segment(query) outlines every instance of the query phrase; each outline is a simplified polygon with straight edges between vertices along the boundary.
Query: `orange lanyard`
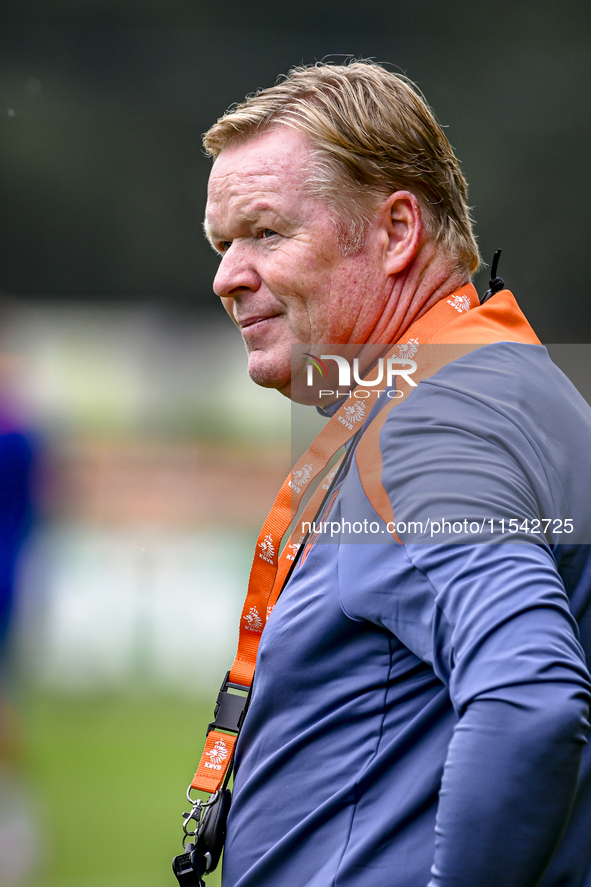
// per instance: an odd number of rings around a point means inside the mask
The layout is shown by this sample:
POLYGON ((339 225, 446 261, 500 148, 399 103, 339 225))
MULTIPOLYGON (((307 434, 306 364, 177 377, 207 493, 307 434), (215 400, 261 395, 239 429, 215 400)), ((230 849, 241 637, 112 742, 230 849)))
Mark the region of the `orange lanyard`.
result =
MULTIPOLYGON (((380 394, 374 389, 368 398, 355 404, 355 411, 351 414, 351 404, 346 400, 298 461, 284 482, 258 537, 245 601, 240 621, 238 648, 233 664, 219 694, 214 723, 210 726, 201 760, 190 788, 216 793, 222 785, 230 765, 246 702, 245 696, 229 693, 230 688, 248 692, 252 684, 259 643, 267 619, 277 599, 304 537, 296 528, 279 556, 281 542, 306 491, 335 455, 361 428, 380 394)), ((304 511, 299 525, 316 514, 336 473, 340 461, 316 489, 304 511)))
MULTIPOLYGON (((246 597, 240 620, 238 648, 234 661, 219 693, 213 723, 209 725, 204 751, 189 789, 216 793, 223 785, 231 765, 235 746, 246 710, 248 696, 253 680, 259 643, 267 619, 283 587, 303 540, 303 534, 295 530, 279 555, 281 542, 306 492, 336 454, 362 427, 381 392, 370 388, 369 397, 353 402, 348 397, 296 464, 284 482, 258 536, 246 597)), ((407 330, 405 339, 417 344, 432 338, 461 314, 478 305, 476 290, 467 284, 447 299, 439 302, 407 330)), ((306 507, 298 526, 314 518, 322 504, 339 466, 340 461, 318 486, 306 507)), ((392 355, 399 346, 393 346, 388 356, 392 355)))

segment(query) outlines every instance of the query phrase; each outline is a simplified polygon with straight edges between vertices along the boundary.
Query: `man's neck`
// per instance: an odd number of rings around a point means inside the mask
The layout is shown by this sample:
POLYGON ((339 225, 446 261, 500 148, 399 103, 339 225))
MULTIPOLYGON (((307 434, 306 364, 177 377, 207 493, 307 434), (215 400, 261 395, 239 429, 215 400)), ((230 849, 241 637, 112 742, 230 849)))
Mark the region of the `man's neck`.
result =
POLYGON ((411 325, 428 311, 438 302, 470 281, 466 272, 451 268, 449 259, 431 254, 431 249, 425 245, 412 264, 392 280, 392 288, 386 309, 382 314, 367 343, 381 343, 388 344, 397 342, 411 325))

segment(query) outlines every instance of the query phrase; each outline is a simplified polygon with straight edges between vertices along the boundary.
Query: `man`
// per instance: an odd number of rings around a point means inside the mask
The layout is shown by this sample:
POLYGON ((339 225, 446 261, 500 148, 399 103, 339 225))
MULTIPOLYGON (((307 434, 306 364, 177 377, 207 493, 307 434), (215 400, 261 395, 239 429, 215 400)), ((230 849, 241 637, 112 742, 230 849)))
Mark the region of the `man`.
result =
MULTIPOLYGON (((213 160, 206 214, 206 235, 222 259, 213 287, 243 335, 251 379, 297 400, 317 403, 329 416, 347 451, 310 531, 261 636, 251 703, 236 749, 235 785, 224 858, 223 887, 515 887, 591 885, 591 760, 586 745, 590 683, 584 652, 591 650, 590 585, 588 487, 591 474, 591 411, 546 355, 509 292, 498 292, 481 306, 469 279, 479 263, 466 202, 466 185, 451 147, 425 103, 408 82, 371 63, 294 69, 286 79, 229 111, 204 137, 213 160), (357 359, 357 379, 340 388, 333 375, 349 348, 357 359), (310 364, 327 375, 320 391, 308 385, 310 364)), ((255 556, 276 565, 275 540, 268 535, 255 556)), ((297 475, 318 473, 311 457, 297 475)))

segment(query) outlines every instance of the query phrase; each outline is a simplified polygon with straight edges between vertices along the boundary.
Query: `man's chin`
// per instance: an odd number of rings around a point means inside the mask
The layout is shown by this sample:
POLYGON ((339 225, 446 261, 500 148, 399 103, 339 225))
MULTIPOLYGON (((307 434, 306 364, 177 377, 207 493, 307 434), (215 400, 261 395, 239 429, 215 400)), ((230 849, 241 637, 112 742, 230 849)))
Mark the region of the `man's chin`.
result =
POLYGON ((260 352, 254 352, 249 355, 248 370, 251 380, 261 387, 277 390, 282 395, 299 403, 307 405, 315 405, 319 403, 317 392, 305 386, 300 372, 296 374, 297 381, 294 385, 292 373, 291 359, 287 364, 264 355, 260 352))
POLYGON ((286 367, 283 361, 279 362, 259 352, 254 352, 249 355, 248 366, 248 372, 251 380, 261 387, 269 388, 273 388, 283 392, 286 387, 289 388, 291 379, 291 365, 289 361, 286 367))

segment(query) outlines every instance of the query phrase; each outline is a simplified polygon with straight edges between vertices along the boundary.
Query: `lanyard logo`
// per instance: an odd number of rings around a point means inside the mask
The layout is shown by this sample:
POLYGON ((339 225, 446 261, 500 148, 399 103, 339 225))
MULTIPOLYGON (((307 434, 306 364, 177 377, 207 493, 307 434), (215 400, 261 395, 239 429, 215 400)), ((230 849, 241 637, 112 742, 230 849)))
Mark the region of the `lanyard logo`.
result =
POLYGON ((305 464, 299 469, 292 472, 290 483, 290 487, 293 489, 295 493, 300 494, 309 482, 312 476, 313 468, 313 464, 305 464))
POLYGON ((418 349, 419 345, 418 339, 413 337, 408 339, 407 343, 400 343, 397 345, 398 355, 399 358, 412 358, 416 353, 418 349))
POLYGON ((462 313, 471 310, 471 305, 470 301, 468 297, 463 295, 453 295, 452 298, 446 300, 448 305, 450 305, 461 314, 462 313))
POLYGON ((251 607, 249 612, 244 615, 245 625, 246 630, 254 632, 261 632, 263 627, 263 623, 256 606, 251 607))
POLYGON ((212 749, 206 755, 211 759, 205 762, 204 766, 209 769, 220 770, 223 763, 228 757, 229 753, 226 744, 223 739, 218 739, 212 749))
POLYGON ((262 541, 259 542, 259 557, 268 563, 273 564, 275 555, 275 546, 271 534, 267 534, 262 541))
POLYGON ((287 560, 291 561, 295 560, 298 551, 301 543, 297 542, 298 543, 289 543, 286 549, 290 552, 286 556, 287 560))
POLYGON ((355 423, 359 422, 363 422, 367 410, 365 403, 361 402, 358 402, 351 405, 347 405, 345 408, 344 415, 338 417, 340 423, 344 425, 350 430, 352 430, 355 423))

